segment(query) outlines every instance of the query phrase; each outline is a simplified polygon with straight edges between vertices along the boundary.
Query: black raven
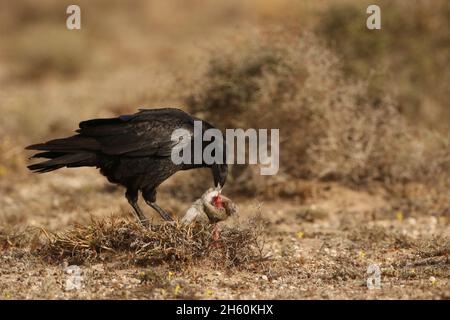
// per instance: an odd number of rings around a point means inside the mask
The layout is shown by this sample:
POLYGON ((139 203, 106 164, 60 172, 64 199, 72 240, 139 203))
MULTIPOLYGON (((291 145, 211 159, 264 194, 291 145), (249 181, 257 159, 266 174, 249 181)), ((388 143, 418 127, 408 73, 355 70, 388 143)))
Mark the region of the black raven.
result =
MULTIPOLYGON (((137 203, 139 190, 147 204, 159 213, 164 220, 172 220, 170 216, 156 204, 156 189, 160 184, 179 170, 186 170, 194 168, 211 167, 215 185, 224 186, 228 171, 226 161, 209 165, 201 161, 201 164, 193 164, 194 152, 191 152, 192 156, 191 164, 175 164, 171 158, 172 148, 180 144, 183 139, 190 139, 183 142, 190 141, 194 146, 194 121, 201 121, 203 131, 214 127, 210 124, 194 117, 181 110, 173 108, 162 109, 142 109, 134 114, 105 119, 94 119, 80 122, 77 134, 66 138, 53 140, 39 144, 30 145, 25 149, 42 151, 29 158, 46 158, 50 160, 27 166, 30 170, 40 173, 48 172, 64 167, 81 167, 86 166, 100 168, 100 172, 111 182, 122 185, 126 188, 126 197, 141 223, 148 224, 145 216, 137 203), (177 129, 185 129, 189 134, 176 141, 172 141, 172 133, 177 129)), ((202 150, 206 146, 203 141, 202 150)))

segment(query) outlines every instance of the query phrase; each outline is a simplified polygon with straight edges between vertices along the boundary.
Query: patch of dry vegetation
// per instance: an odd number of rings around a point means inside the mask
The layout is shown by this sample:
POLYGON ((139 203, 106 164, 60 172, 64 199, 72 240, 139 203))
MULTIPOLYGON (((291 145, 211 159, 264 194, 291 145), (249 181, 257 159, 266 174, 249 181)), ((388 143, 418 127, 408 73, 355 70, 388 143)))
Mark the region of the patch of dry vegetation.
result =
MULTIPOLYGON (((382 271, 385 276, 392 277, 396 277, 400 279, 429 279, 431 277, 436 277, 440 279, 449 279, 450 275, 450 237, 446 236, 434 236, 427 238, 416 239, 410 241, 412 251, 408 254, 400 255, 395 262, 385 266, 382 271)), ((440 294, 444 297, 449 295, 450 291, 444 291, 440 294)))
POLYGON ((60 233, 47 234, 48 242, 38 250, 39 254, 47 258, 51 262, 66 260, 72 264, 82 264, 86 262, 105 261, 112 257, 125 257, 127 261, 140 265, 157 265, 163 263, 167 263, 171 265, 197 263, 202 262, 212 266, 229 268, 236 267, 249 267, 252 263, 261 262, 263 257, 260 229, 254 224, 243 228, 232 228, 226 227, 221 231, 220 240, 214 241, 211 236, 213 227, 209 226, 193 225, 187 226, 176 223, 167 223, 146 228, 134 222, 113 217, 105 220, 94 220, 88 225, 78 225, 71 229, 60 233))
POLYGON ((375 248, 380 249, 380 248, 401 249, 407 249, 413 247, 413 239, 406 235, 396 230, 388 230, 387 228, 379 226, 374 226, 372 227, 363 227, 351 230, 349 234, 348 239, 356 243, 358 247, 363 248, 366 250, 375 248))
POLYGON ((4 227, 0 227, 0 249, 5 251, 10 249, 19 248, 24 248, 28 247, 35 248, 39 246, 41 239, 39 235, 39 231, 37 228, 27 227, 15 227, 8 226, 4 227))
POLYGON ((222 51, 211 62, 209 68, 199 81, 198 89, 185 99, 191 111, 224 128, 280 128, 280 155, 281 173, 290 177, 335 180, 361 185, 374 181, 380 181, 388 185, 393 183, 442 179, 448 184, 450 168, 450 141, 448 136, 409 125, 397 107, 395 101, 383 92, 374 97, 370 92, 370 81, 347 79, 335 54, 328 50, 315 37, 305 36, 299 38, 279 35, 252 39, 243 45, 227 52, 222 51))
POLYGON ((422 241, 421 241, 419 245, 415 248, 417 255, 423 258, 428 258, 437 257, 441 256, 446 258, 446 263, 450 265, 450 237, 440 236, 436 236, 431 239, 422 241))

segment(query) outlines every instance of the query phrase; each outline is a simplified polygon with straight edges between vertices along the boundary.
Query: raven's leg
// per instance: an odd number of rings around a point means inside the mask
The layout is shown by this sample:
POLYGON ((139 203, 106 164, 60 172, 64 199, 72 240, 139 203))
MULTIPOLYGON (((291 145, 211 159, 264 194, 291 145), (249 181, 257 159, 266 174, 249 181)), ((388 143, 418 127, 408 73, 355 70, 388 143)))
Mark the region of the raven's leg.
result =
POLYGON ((159 213, 162 218, 167 221, 173 221, 172 217, 164 210, 156 204, 156 191, 153 189, 147 189, 143 190, 142 194, 146 203, 152 208, 159 213))
POLYGON ((126 194, 125 194, 127 199, 129 203, 133 208, 136 215, 139 221, 142 225, 147 226, 149 225, 149 222, 145 215, 144 215, 137 202, 138 200, 138 191, 136 190, 131 189, 127 189, 126 194))
POLYGON ((164 220, 169 221, 173 221, 172 217, 164 210, 155 203, 157 202, 152 202, 146 201, 147 204, 160 214, 160 215, 164 220))

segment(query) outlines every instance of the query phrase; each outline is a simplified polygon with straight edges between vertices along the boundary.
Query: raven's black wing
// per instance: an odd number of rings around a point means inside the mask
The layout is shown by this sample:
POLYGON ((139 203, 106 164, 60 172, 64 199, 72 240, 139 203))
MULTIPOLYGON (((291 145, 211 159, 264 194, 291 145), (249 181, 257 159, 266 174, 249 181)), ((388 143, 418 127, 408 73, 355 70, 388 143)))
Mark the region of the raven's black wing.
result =
POLYGON ((32 158, 46 158, 50 160, 28 166, 29 169, 38 172, 46 172, 58 169, 62 167, 97 166, 97 160, 99 155, 135 157, 147 157, 151 156, 164 157, 170 156, 173 147, 182 145, 193 139, 194 118, 179 109, 166 108, 168 109, 158 109, 142 110, 136 114, 107 119, 96 119, 80 122, 78 134, 67 138, 53 140, 43 143, 28 146, 26 149, 43 151, 32 156, 32 158), (172 135, 176 129, 185 129, 174 141, 172 135))
POLYGON ((123 155, 132 157, 151 156, 170 156, 173 147, 182 142, 193 138, 194 119, 186 113, 177 109, 151 109, 149 110, 142 110, 135 114, 122 116, 117 118, 107 119, 97 119, 81 122, 77 131, 80 137, 92 139, 98 143, 98 150, 104 154, 109 155, 123 155), (178 135, 176 140, 173 140, 173 134, 176 129, 185 129, 185 134, 182 136, 178 135))

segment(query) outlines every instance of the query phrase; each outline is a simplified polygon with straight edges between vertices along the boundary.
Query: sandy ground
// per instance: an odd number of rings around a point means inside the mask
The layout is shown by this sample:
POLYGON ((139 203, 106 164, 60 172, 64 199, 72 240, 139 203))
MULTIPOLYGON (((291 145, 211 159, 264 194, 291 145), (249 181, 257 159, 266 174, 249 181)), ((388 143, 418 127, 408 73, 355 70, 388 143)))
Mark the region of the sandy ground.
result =
MULTIPOLYGON (((374 104, 391 96, 415 127, 448 128, 448 90, 449 86, 448 57, 448 6, 446 1, 420 2, 413 6, 407 1, 383 1, 383 32, 371 33, 369 38, 365 27, 367 5, 357 0, 296 2, 283 0, 227 1, 194 1, 187 6, 184 1, 138 1, 132 6, 123 1, 96 2, 79 0, 82 11, 82 31, 67 31, 65 21, 67 4, 55 1, 3 1, 7 8, 0 11, 0 231, 0 299, 84 299, 88 298, 171 299, 250 299, 448 299, 450 295, 450 189, 436 186, 448 177, 448 130, 438 139, 431 133, 421 137, 412 135, 418 146, 397 138, 404 121, 387 123, 385 139, 372 129, 372 114, 335 106, 360 106, 360 97, 373 96, 374 104), (343 146, 325 145, 323 150, 331 159, 316 157, 312 160, 287 146, 282 153, 288 156, 280 171, 290 176, 323 177, 322 164, 332 163, 332 170, 339 167, 337 181, 355 181, 354 176, 378 177, 387 181, 420 181, 423 171, 431 176, 429 186, 418 184, 383 187, 370 182, 359 188, 333 183, 297 180, 278 175, 279 183, 271 186, 261 176, 249 182, 263 190, 257 197, 245 193, 245 180, 230 182, 224 190, 240 207, 240 215, 220 224, 223 229, 255 228, 255 216, 261 229, 257 230, 261 259, 238 264, 218 263, 207 257, 193 261, 173 261, 168 257, 157 264, 135 264, 132 250, 106 252, 75 266, 69 257, 48 259, 45 252, 53 233, 70 232, 76 223, 96 231, 91 219, 113 221, 111 217, 132 222, 133 216, 122 189, 111 185, 93 169, 60 170, 51 174, 37 175, 26 172, 25 145, 69 135, 81 120, 131 113, 142 107, 151 108, 169 106, 195 111, 188 98, 199 96, 209 97, 197 105, 229 104, 230 90, 210 91, 210 87, 230 80, 212 61, 237 61, 229 67, 241 99, 253 95, 255 85, 266 94, 258 95, 255 101, 237 100, 238 107, 258 107, 256 114, 231 111, 217 123, 206 114, 204 118, 220 126, 232 120, 230 127, 276 128, 259 106, 289 107, 272 119, 284 126, 286 118, 300 119, 291 111, 309 105, 329 110, 336 134, 331 141, 343 141, 343 146), (289 53, 283 61, 293 68, 292 72, 269 72, 253 80, 253 73, 240 75, 259 55, 259 44, 272 50, 281 45, 289 53), (281 95, 291 97, 282 104, 267 99, 278 86, 285 87, 285 76, 301 95, 293 94, 291 88, 281 95), (366 161, 354 143, 365 137, 381 142, 366 161), (380 289, 367 289, 368 267, 380 270, 380 289), (301 51, 305 31, 319 40, 301 51), (311 169, 318 174, 302 175, 297 172, 311 169), (343 65, 335 69, 334 60, 342 60, 343 65), (341 128, 344 121, 355 125, 341 128), (331 44, 322 48, 321 41, 331 44)), ((177 175, 159 188, 158 203, 179 219, 194 199, 211 185, 197 187, 191 175, 177 175)), ((322 137, 331 132, 329 122, 317 123, 319 132, 300 131, 300 137, 322 137)), ((141 203, 154 224, 162 223, 157 215, 141 203)), ((316 155, 318 140, 310 140, 316 155)))
MULTIPOLYGON (((255 264, 230 267, 209 264, 205 259, 192 263, 165 263, 149 266, 142 266, 126 262, 128 257, 118 254, 104 260, 100 258, 69 269, 66 261, 48 262, 39 253, 39 248, 47 241, 38 230, 49 232, 60 232, 70 229, 74 223, 89 225, 91 218, 118 216, 125 219, 133 217, 120 188, 112 187, 92 169, 78 169, 43 175, 23 174, 12 184, 2 180, 0 201, 2 224, 0 236, 2 247, 0 269, 0 291, 2 299, 107 299, 114 298, 141 299, 170 298, 219 299, 448 299, 450 295, 449 235, 450 231, 448 206, 438 206, 436 211, 421 212, 419 201, 429 201, 430 193, 424 198, 417 197, 415 206, 400 204, 392 200, 388 192, 380 190, 359 191, 336 184, 299 181, 302 195, 285 200, 270 200, 233 197, 239 206, 239 216, 229 219, 222 227, 245 226, 250 218, 260 216, 263 222, 262 235, 264 261, 255 264), (367 289, 367 269, 371 264, 380 268, 381 289, 367 289), (79 268, 79 287, 72 289, 74 279, 70 273, 73 268, 79 268), (38 241, 33 235, 40 234, 38 241)), ((172 190, 182 179, 174 178, 163 185, 159 193, 160 204, 172 212, 183 213, 190 204, 175 199, 172 190)), ((146 208, 146 214, 155 218, 153 223, 161 223, 150 209, 146 208)))

